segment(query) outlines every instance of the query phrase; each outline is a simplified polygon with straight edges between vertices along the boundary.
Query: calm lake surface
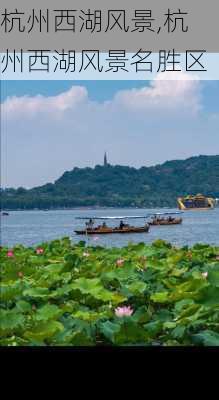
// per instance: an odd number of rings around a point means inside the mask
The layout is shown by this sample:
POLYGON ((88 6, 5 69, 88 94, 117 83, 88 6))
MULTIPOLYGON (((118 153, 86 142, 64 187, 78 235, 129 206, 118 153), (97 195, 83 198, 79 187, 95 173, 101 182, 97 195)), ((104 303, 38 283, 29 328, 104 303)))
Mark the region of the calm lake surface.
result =
MULTIPOLYGON (((158 209, 154 210, 138 209, 105 209, 103 210, 71 210, 49 211, 19 211, 9 212, 10 215, 1 217, 1 244, 9 247, 18 244, 22 244, 26 246, 30 246, 65 236, 71 237, 74 242, 87 239, 84 236, 79 236, 74 234, 74 229, 83 227, 84 221, 77 220, 76 217, 81 216, 109 216, 140 215, 144 216, 151 212, 173 211, 177 210, 158 209)), ((183 220, 182 225, 171 226, 151 227, 149 233, 133 234, 101 235, 89 238, 89 243, 107 246, 124 246, 131 242, 141 242, 150 243, 159 238, 166 240, 176 245, 192 245, 196 243, 207 243, 215 245, 219 245, 219 208, 207 211, 188 211, 182 214, 183 220)), ((143 224, 145 220, 136 220, 126 221, 129 223, 139 225, 143 224)), ((109 225, 113 226, 115 222, 110 221, 109 225)), ((118 219, 117 224, 120 224, 118 219)))

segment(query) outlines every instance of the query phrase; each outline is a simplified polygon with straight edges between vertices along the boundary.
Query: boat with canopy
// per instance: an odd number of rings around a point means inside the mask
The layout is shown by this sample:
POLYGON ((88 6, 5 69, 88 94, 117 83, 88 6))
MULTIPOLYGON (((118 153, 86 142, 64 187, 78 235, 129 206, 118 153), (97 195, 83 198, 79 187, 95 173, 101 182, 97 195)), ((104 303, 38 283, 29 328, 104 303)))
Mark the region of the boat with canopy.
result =
POLYGON ((147 219, 147 216, 116 216, 98 217, 92 216, 94 217, 77 217, 78 220, 83 220, 87 221, 85 224, 85 228, 80 230, 75 230, 75 233, 79 235, 106 234, 114 234, 137 233, 147 233, 149 230, 149 225, 146 221, 145 224, 141 226, 137 226, 122 222, 125 220, 136 219, 147 219), (112 227, 106 224, 107 219, 112 221, 116 220, 120 220, 119 226, 114 226, 112 227), (95 226, 95 220, 102 220, 104 223, 95 226))
POLYGON ((162 226, 173 225, 177 225, 182 223, 182 218, 180 217, 175 217, 175 215, 182 214, 182 212, 164 212, 162 213, 155 213, 151 215, 151 220, 149 220, 149 225, 154 226, 162 226))
POLYGON ((117 233, 121 234, 128 233, 144 233, 149 231, 150 226, 154 226, 175 225, 182 223, 182 218, 178 217, 178 218, 174 216, 183 213, 181 212, 162 212, 158 213, 150 213, 143 216, 142 215, 126 216, 94 216, 76 217, 77 220, 85 220, 85 229, 76 229, 75 233, 79 235, 106 234, 112 234, 117 233), (122 222, 125 220, 136 220, 138 219, 144 219, 145 221, 144 225, 138 226, 122 222), (105 221, 113 221, 120 220, 119 226, 109 226, 105 221), (103 221, 102 224, 95 226, 95 221, 98 220, 103 221))

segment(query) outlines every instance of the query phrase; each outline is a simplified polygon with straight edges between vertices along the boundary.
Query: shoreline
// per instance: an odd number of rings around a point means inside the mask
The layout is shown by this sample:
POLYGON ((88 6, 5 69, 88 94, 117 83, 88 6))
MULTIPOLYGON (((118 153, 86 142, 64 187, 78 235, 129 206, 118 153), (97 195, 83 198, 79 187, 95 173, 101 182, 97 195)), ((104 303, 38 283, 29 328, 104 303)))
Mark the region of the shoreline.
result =
POLYGON ((159 206, 154 207, 150 206, 146 207, 133 207, 129 206, 125 207, 118 207, 120 206, 110 207, 106 206, 104 207, 80 207, 60 208, 40 209, 3 209, 2 208, 1 213, 5 212, 24 211, 42 211, 46 212, 51 211, 68 211, 75 210, 79 211, 88 210, 111 210, 120 209, 129 210, 127 209, 134 210, 155 209, 179 209, 176 207, 162 207, 164 206, 158 207, 159 206))

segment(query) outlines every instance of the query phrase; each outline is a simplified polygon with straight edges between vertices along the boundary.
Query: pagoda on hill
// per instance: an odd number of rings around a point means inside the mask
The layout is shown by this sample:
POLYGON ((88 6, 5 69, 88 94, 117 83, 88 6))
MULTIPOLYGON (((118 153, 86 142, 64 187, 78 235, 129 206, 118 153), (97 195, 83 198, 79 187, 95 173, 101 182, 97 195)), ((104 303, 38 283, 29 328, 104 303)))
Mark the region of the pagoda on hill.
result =
POLYGON ((104 156, 104 167, 105 167, 109 166, 109 164, 107 160, 107 154, 105 151, 104 156))

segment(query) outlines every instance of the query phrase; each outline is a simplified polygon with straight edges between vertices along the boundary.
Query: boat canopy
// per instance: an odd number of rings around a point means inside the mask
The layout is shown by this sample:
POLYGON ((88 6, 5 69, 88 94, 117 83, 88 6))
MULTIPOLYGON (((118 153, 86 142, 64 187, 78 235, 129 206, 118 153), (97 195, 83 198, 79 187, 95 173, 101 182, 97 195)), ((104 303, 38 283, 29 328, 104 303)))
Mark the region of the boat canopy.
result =
POLYGON ((152 213, 148 215, 153 215, 151 216, 156 215, 176 215, 181 214, 184 212, 182 211, 178 211, 174 212, 162 212, 152 213))
POLYGON ((175 211, 177 212, 164 212, 150 213, 146 215, 142 216, 137 215, 133 216, 90 216, 80 217, 76 217, 76 219, 81 220, 107 220, 105 219, 113 220, 120 219, 118 220, 129 219, 144 219, 152 216, 159 215, 157 216, 166 215, 170 215, 181 214, 184 212, 180 211, 175 211))
POLYGON ((103 217, 105 216, 101 216, 95 217, 97 216, 91 216, 87 217, 76 217, 76 219, 85 220, 97 220, 114 219, 121 219, 119 220, 128 219, 137 219, 139 218, 144 219, 148 217, 146 216, 109 216, 103 217))

